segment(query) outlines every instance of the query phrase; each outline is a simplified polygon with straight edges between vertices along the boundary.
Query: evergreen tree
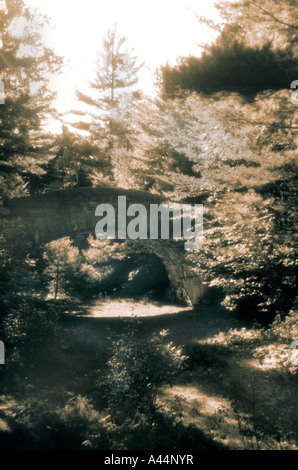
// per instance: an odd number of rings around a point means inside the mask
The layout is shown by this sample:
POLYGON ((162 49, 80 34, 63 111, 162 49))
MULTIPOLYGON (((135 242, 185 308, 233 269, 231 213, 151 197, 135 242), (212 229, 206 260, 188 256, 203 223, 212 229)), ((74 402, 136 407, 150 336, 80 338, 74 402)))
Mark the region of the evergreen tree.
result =
POLYGON ((137 58, 133 55, 133 51, 129 51, 126 47, 127 38, 123 36, 118 35, 116 24, 112 29, 108 31, 103 39, 102 50, 98 52, 98 57, 96 65, 96 76, 94 81, 90 83, 90 96, 77 91, 77 97, 83 103, 89 105, 91 120, 90 124, 82 123, 78 123, 76 127, 89 131, 92 143, 109 156, 110 164, 107 168, 108 172, 113 164, 113 152, 120 148, 129 151, 133 148, 136 133, 134 125, 134 117, 137 112, 136 108, 136 104, 140 96, 134 89, 138 79, 137 75, 143 64, 137 64, 137 58))
POLYGON ((177 66, 173 67, 167 65, 161 68, 162 80, 162 89, 165 96, 170 97, 176 96, 180 91, 194 91, 200 93, 226 92, 230 93, 235 92, 246 98, 254 98, 260 92, 271 92, 289 88, 290 84, 297 75, 297 20, 296 6, 292 0, 283 0, 279 3, 274 0, 266 0, 262 3, 254 1, 241 0, 236 2, 226 2, 216 5, 223 20, 222 24, 215 24, 207 18, 198 16, 199 22, 204 23, 216 30, 219 34, 214 44, 203 46, 204 51, 201 57, 192 57, 182 58, 177 66))
POLYGON ((127 38, 123 36, 118 36, 116 25, 114 25, 113 29, 108 31, 103 40, 103 49, 98 54, 96 79, 90 86, 102 94, 98 101, 103 103, 103 108, 109 111, 114 108, 119 106, 119 101, 121 97, 121 91, 129 88, 137 84, 138 81, 137 74, 143 65, 137 65, 137 59, 129 50, 124 48, 127 38))
POLYGON ((91 186, 95 170, 104 172, 107 167, 107 162, 104 154, 91 142, 89 138, 70 131, 65 125, 63 125, 61 134, 57 136, 54 142, 56 152, 55 157, 51 160, 47 166, 47 172, 46 177, 47 183, 51 189, 64 188, 78 186, 82 187, 91 186))
POLYGON ((137 75, 143 64, 137 65, 137 57, 133 56, 133 52, 124 47, 127 40, 126 36, 119 36, 117 33, 117 28, 115 24, 112 30, 108 30, 102 41, 102 50, 98 51, 98 56, 96 64, 96 76, 94 81, 90 83, 92 89, 96 90, 97 97, 94 99, 79 92, 77 93, 80 100, 84 101, 86 104, 95 106, 102 111, 106 111, 110 114, 113 109, 118 107, 121 99, 121 93, 137 84, 138 80, 137 75))
POLYGON ((40 188, 41 180, 45 172, 41 165, 48 160, 48 151, 52 144, 52 138, 44 133, 42 127, 47 118, 54 113, 50 106, 54 95, 48 89, 50 74, 58 72, 62 64, 62 59, 43 46, 40 30, 46 19, 30 11, 22 0, 1 0, 0 5, 0 79, 4 86, 4 103, 0 105, 0 213, 1 217, 0 226, 0 291, 6 289, 2 282, 8 280, 13 266, 19 265, 28 245, 24 239, 23 234, 26 230, 21 224, 9 221, 5 218, 6 212, 2 205, 2 197, 16 197, 26 195, 30 190, 40 188))
POLYGON ((26 182, 30 182, 31 175, 38 176, 44 172, 36 162, 50 146, 49 136, 44 135, 42 127, 48 117, 54 113, 51 104, 54 94, 48 90, 48 84, 51 74, 58 73, 62 63, 62 59, 56 56, 53 51, 43 46, 41 35, 41 25, 47 20, 29 11, 22 0, 4 0, 0 6, 0 78, 4 85, 5 91, 5 103, 0 105, 0 145, 1 193, 7 196, 22 194, 25 190, 26 182))

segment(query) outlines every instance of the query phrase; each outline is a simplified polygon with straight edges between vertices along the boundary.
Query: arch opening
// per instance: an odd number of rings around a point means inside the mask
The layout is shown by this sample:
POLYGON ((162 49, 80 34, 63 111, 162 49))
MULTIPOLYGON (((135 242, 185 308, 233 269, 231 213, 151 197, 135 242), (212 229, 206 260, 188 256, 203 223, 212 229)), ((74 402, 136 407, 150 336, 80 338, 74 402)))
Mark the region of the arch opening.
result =
POLYGON ((82 234, 71 238, 65 237, 48 243, 43 246, 41 255, 46 261, 46 269, 50 277, 52 291, 49 295, 56 298, 59 290, 58 298, 64 295, 87 301, 105 297, 141 300, 150 300, 171 303, 175 300, 174 289, 165 260, 160 256, 136 241, 98 240, 91 235, 82 234), (59 270, 59 279, 55 276, 59 270), (59 289, 56 285, 59 280, 59 289))
POLYGON ((140 251, 117 263, 116 259, 115 268, 111 275, 106 279, 102 286, 106 295, 112 295, 117 298, 126 298, 141 299, 145 298, 149 300, 170 301, 170 282, 167 271, 161 259, 155 254, 144 251, 140 251))

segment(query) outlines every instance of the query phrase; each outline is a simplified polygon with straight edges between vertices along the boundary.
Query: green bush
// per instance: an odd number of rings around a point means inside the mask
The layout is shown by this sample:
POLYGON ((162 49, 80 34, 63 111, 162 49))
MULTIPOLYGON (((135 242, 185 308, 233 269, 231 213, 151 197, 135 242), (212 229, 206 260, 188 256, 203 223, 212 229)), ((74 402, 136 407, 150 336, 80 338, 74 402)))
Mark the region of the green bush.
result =
POLYGON ((119 340, 114 342, 112 348, 115 352, 108 364, 109 369, 106 382, 108 390, 108 399, 109 405, 115 418, 120 418, 124 415, 129 416, 133 410, 150 414, 156 410, 157 388, 164 384, 172 384, 173 379, 183 367, 186 359, 180 348, 174 346, 172 342, 167 342, 167 331, 164 330, 152 336, 152 340, 146 341, 138 340, 132 332, 122 336, 119 340))

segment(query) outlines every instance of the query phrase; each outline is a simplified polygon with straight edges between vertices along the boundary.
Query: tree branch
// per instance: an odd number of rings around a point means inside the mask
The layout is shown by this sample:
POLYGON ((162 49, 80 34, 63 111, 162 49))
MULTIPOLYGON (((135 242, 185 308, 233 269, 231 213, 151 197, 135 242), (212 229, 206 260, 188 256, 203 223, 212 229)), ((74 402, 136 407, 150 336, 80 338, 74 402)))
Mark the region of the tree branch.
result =
POLYGON ((284 25, 285 26, 290 27, 288 28, 298 29, 298 26, 291 24, 285 22, 281 20, 271 13, 266 10, 258 4, 252 0, 248 2, 253 5, 263 11, 265 15, 269 16, 277 22, 284 25))

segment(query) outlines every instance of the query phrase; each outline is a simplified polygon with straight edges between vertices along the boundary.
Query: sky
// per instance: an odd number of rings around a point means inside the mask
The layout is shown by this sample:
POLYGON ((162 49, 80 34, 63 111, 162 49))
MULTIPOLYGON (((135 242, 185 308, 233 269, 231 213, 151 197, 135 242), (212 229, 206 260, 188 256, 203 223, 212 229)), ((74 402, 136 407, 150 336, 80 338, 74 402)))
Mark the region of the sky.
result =
POLYGON ((58 98, 55 104, 60 112, 79 107, 75 95, 76 88, 84 92, 88 92, 88 81, 93 80, 95 73, 95 62, 98 50, 100 50, 102 38, 107 30, 117 23, 119 33, 128 37, 127 48, 133 48, 135 54, 145 65, 139 75, 138 87, 148 94, 152 93, 154 88, 154 81, 153 74, 158 67, 168 62, 173 66, 179 56, 200 55, 201 50, 197 44, 210 43, 214 38, 214 32, 204 26, 199 24, 195 16, 195 12, 202 16, 218 20, 218 14, 214 6, 214 0, 26 0, 28 4, 46 14, 52 19, 50 27, 46 25, 44 33, 44 39, 47 45, 51 46, 57 54, 64 56, 67 60, 67 65, 60 76, 55 77, 52 82, 52 88, 58 92, 58 98))

